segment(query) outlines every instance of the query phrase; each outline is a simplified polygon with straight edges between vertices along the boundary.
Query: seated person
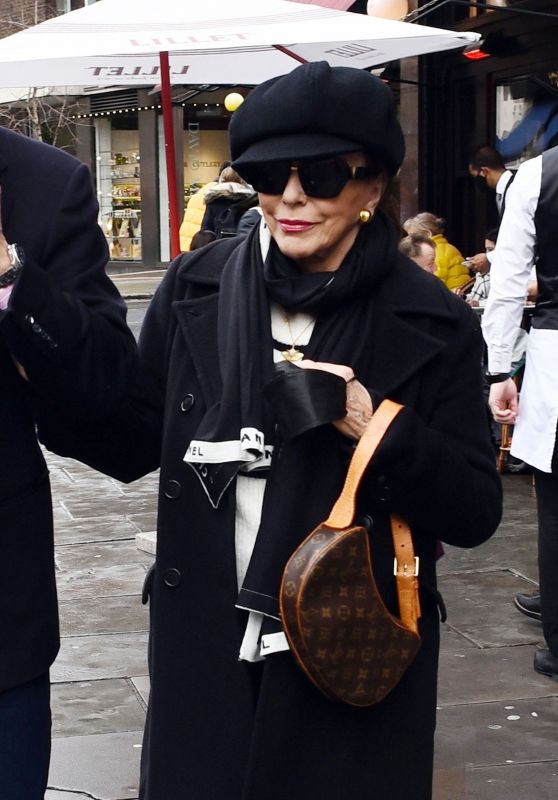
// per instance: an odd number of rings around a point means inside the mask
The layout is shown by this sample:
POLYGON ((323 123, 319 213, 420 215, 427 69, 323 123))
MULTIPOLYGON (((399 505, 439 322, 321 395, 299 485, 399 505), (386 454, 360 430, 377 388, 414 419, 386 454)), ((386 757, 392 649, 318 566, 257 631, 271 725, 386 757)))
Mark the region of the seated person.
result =
POLYGON ((436 248, 436 270, 434 274, 451 290, 457 289, 470 280, 469 270, 464 264, 464 258, 458 249, 448 241, 445 235, 446 221, 429 212, 422 212, 404 223, 403 227, 408 234, 420 233, 432 239, 436 248))
POLYGON ((484 307, 487 299, 490 287, 490 269, 491 263, 489 256, 495 250, 498 233, 498 229, 494 228, 487 232, 485 236, 485 252, 471 258, 467 260, 471 269, 476 273, 475 281, 469 293, 465 298, 468 303, 473 307, 484 307))
MULTIPOLYGON (((469 304, 474 307, 484 307, 487 299, 490 287, 490 271, 492 256, 496 246, 498 232, 498 228, 494 228, 487 232, 485 238, 485 251, 474 256, 467 258, 465 263, 469 265, 469 268, 476 272, 476 277, 475 282, 470 292, 465 298, 469 304)), ((531 277, 528 286, 527 302, 535 302, 538 289, 535 269, 533 268, 531 277)))
POLYGON ((435 273, 436 269, 436 264, 435 260, 436 252, 436 246, 431 238, 421 233, 415 233, 407 236, 401 240, 398 247, 401 253, 411 259, 420 267, 424 270, 431 273, 435 273))

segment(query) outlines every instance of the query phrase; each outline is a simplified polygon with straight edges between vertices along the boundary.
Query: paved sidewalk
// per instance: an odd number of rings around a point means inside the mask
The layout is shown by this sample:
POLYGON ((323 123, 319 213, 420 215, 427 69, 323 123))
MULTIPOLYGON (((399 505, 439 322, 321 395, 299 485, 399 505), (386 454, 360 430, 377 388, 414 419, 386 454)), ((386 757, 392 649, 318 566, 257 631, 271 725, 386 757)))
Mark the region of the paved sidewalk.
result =
POLYGON ((116 273, 111 273, 110 278, 117 287, 122 296, 126 299, 148 299, 152 297, 162 279, 166 272, 165 268, 134 272, 116 273))
POLYGON ((148 688, 146 657, 148 617, 140 597, 143 580, 152 560, 151 556, 137 549, 135 539, 137 532, 154 530, 157 475, 148 476, 130 486, 122 485, 75 462, 48 455, 54 499, 57 580, 59 593, 62 642, 60 653, 51 671, 53 719, 53 748, 47 800, 81 800, 87 798, 102 800, 131 800, 138 797, 139 762, 148 688))
POLYGON ((532 666, 535 645, 544 644, 541 626, 518 612, 511 603, 515 593, 537 591, 536 515, 534 493, 530 476, 504 475, 505 515, 499 530, 489 542, 471 551, 449 549, 440 566, 440 588, 448 607, 448 622, 443 627, 440 666, 435 789, 434 800, 555 800, 558 794, 558 683, 535 673, 532 666))
MULTIPOLYGON (((46 800, 136 800, 141 742, 148 687, 146 660, 148 616, 140 600, 142 583, 153 557, 136 548, 136 534, 154 532, 157 485, 156 473, 126 487, 73 461, 48 455, 54 498, 57 573, 59 590, 62 638, 61 653, 52 670, 53 756, 46 800)), ((542 643, 541 626, 517 613, 511 602, 515 592, 535 590, 537 581, 535 503, 530 476, 504 476, 507 509, 500 529, 488 543, 469 552, 450 548, 440 563, 440 587, 448 607, 448 622, 443 626, 434 800, 555 800, 558 789, 558 683, 534 673, 532 663, 535 644, 542 643)), ((146 303, 130 303, 129 322, 137 333, 146 303)))

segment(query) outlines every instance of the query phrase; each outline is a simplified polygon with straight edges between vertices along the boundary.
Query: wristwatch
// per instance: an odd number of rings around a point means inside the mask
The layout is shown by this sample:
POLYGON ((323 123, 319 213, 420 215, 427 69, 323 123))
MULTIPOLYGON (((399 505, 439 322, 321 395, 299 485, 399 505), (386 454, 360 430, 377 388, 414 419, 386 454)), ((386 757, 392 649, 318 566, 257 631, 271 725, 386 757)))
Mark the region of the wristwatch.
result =
POLYGON ((0 288, 3 288, 12 285, 15 281, 23 268, 25 258, 23 249, 18 244, 10 244, 8 247, 8 251, 11 267, 4 273, 0 277, 0 288))
POLYGON ((511 377, 509 372, 507 373, 492 373, 494 374, 488 373, 486 375, 486 380, 489 385, 502 382, 506 380, 511 377))

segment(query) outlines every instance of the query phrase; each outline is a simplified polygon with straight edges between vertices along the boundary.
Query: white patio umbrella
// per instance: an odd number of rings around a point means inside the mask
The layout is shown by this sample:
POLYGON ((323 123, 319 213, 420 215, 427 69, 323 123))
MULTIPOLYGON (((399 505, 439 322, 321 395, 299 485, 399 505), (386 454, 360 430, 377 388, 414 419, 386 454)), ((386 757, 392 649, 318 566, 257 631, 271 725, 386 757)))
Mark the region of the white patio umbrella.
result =
POLYGON ((365 68, 402 58, 462 47, 478 39, 478 34, 450 31, 350 13, 316 5, 283 0, 164 0, 101 0, 96 3, 52 19, 0 40, 0 87, 120 85, 149 86, 161 83, 165 129, 172 254, 178 253, 178 212, 171 130, 170 84, 257 84, 271 77, 288 72, 300 62, 326 60, 333 66, 341 65, 365 68))

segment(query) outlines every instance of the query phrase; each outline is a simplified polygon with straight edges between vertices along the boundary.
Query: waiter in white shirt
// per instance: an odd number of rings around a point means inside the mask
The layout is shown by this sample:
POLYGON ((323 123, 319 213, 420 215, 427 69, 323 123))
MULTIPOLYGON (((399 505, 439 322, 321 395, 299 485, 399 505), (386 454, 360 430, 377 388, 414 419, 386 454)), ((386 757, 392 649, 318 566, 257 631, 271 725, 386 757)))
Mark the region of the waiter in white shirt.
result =
POLYGON ((521 165, 508 197, 491 269, 491 287, 483 319, 483 330, 488 349, 488 380, 491 385, 489 401, 495 420, 500 423, 516 424, 511 451, 514 456, 534 467, 539 521, 539 564, 540 598, 518 595, 515 602, 519 609, 530 616, 542 615, 543 631, 549 649, 536 651, 534 665, 535 671, 554 677, 558 677, 558 582, 555 577, 558 566, 558 455, 556 451, 556 431, 558 419, 558 227, 556 223, 558 212, 558 146, 521 165), (522 317, 532 265, 535 265, 539 289, 527 349, 526 367, 519 406, 516 385, 509 377, 513 346, 522 317))
MULTIPOLYGON (((469 172, 483 191, 495 192, 495 200, 500 220, 503 216, 506 204, 507 194, 513 182, 515 175, 511 170, 507 169, 500 153, 493 147, 485 145, 477 149, 469 164, 469 172)), ((482 252, 468 258, 475 271, 487 273, 492 263, 493 256, 489 253, 482 252)))

